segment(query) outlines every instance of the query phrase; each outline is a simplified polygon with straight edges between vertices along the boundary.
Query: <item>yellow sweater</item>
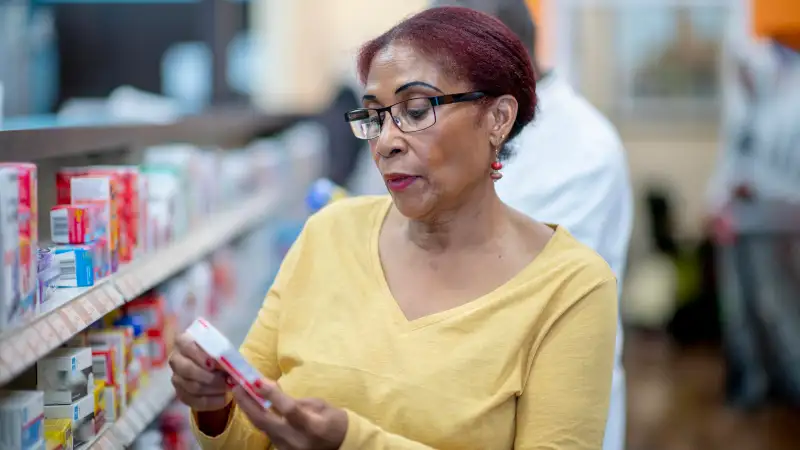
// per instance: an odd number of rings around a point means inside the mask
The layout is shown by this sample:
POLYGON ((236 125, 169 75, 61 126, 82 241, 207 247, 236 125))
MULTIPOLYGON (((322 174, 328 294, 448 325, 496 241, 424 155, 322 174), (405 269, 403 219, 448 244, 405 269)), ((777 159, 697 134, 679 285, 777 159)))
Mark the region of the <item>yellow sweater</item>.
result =
MULTIPOLYGON (((392 203, 388 197, 362 197, 334 203, 311 218, 287 257, 241 349, 245 357, 267 377, 277 379, 282 389, 296 398, 317 397, 348 411, 349 427, 342 450, 483 449, 601 449, 610 392, 617 319, 616 281, 606 262, 560 227, 540 255, 513 279, 491 293, 453 309, 408 322, 392 297, 383 274, 377 248, 380 226, 392 203)), ((236 407, 224 434, 212 438, 194 430, 203 449, 261 450, 269 447, 268 437, 256 430, 236 407)))

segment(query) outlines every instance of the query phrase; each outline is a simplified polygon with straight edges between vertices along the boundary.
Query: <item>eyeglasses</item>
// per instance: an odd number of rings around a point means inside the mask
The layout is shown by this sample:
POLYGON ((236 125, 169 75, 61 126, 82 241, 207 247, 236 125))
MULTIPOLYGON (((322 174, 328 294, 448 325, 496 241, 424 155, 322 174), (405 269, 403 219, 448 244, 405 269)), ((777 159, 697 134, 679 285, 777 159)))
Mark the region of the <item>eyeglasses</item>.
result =
POLYGON ((376 138, 380 135, 387 111, 396 126, 405 133, 420 131, 432 127, 436 122, 435 106, 478 100, 486 96, 483 92, 477 91, 467 93, 453 94, 431 97, 412 98, 387 107, 379 108, 366 108, 358 109, 345 113, 345 121, 349 123, 354 134, 358 139, 369 140, 376 138))

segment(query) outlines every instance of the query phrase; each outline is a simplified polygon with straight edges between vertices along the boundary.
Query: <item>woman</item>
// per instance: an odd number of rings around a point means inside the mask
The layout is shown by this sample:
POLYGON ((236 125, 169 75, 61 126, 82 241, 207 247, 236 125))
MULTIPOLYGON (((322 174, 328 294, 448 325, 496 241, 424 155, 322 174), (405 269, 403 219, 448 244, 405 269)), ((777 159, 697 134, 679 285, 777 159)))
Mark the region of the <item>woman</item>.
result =
POLYGON ((529 448, 596 449, 601 446, 608 405, 616 326, 616 282, 606 262, 559 227, 535 222, 502 204, 493 188, 509 150, 506 145, 534 116, 536 102, 534 77, 526 50, 512 32, 494 18, 466 8, 435 8, 415 15, 363 47, 358 68, 365 86, 362 108, 345 115, 357 137, 369 140, 374 160, 392 194, 388 197, 362 197, 335 203, 311 218, 288 256, 241 351, 266 377, 258 389, 274 406, 265 412, 238 387, 229 390, 225 379, 187 337, 181 336, 171 360, 177 397, 193 408, 195 432, 203 448, 262 449, 271 445, 280 449, 525 449, 529 448))

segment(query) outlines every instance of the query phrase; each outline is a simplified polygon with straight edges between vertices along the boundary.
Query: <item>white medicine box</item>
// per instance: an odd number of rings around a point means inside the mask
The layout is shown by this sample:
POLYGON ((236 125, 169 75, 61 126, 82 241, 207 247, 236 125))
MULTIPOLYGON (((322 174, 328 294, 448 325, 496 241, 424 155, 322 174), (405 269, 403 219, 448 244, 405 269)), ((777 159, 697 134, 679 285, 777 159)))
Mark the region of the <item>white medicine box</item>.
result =
POLYGON ((43 428, 44 412, 43 396, 41 392, 35 391, 0 391, 0 449, 35 449, 40 443, 44 442, 43 428))
POLYGON ((92 396, 94 385, 92 369, 93 360, 91 347, 81 348, 61 348, 57 349, 37 363, 37 389, 44 392, 44 401, 46 405, 69 405, 86 396, 92 396))
POLYGON ((44 408, 44 415, 46 419, 70 419, 72 422, 73 448, 77 448, 92 439, 96 435, 95 422, 95 414, 94 395, 92 393, 68 405, 46 405, 44 408))

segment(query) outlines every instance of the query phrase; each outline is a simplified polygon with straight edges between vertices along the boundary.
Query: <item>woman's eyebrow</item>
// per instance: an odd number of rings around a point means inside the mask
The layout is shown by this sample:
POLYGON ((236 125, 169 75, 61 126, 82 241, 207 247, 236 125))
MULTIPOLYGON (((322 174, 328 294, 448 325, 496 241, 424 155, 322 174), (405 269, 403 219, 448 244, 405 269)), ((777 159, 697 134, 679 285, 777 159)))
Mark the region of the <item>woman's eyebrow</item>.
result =
MULTIPOLYGON (((420 81, 413 81, 403 85, 399 87, 395 90, 395 94, 397 94, 412 87, 416 86, 420 86, 428 88, 444 94, 442 90, 428 83, 420 81)), ((364 94, 361 101, 377 101, 377 96, 369 94, 364 94)))
POLYGON ((444 94, 442 90, 428 83, 420 81, 412 81, 401 86, 395 90, 395 95, 409 88, 416 86, 420 86, 428 88, 444 94))

